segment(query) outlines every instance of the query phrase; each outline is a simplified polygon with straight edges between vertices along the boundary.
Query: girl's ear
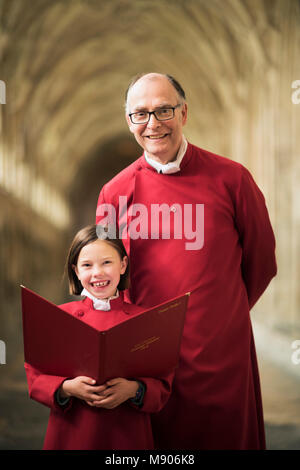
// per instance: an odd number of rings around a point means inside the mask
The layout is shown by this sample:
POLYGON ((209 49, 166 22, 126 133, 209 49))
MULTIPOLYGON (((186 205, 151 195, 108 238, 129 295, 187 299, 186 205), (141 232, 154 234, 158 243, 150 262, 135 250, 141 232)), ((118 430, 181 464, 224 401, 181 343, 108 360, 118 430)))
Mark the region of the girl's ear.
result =
POLYGON ((127 268, 128 264, 128 257, 126 256, 124 256, 122 261, 121 262, 121 270, 120 274, 124 274, 127 268))
POLYGON ((77 266, 72 264, 72 268, 75 272, 78 278, 78 273, 77 266))

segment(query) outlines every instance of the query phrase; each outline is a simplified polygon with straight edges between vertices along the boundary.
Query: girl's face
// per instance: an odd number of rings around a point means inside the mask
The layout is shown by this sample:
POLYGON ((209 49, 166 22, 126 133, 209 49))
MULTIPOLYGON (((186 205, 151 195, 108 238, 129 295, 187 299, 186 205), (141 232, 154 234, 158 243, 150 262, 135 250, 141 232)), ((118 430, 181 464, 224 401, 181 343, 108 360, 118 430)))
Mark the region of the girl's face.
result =
POLYGON ((121 274, 125 273, 128 261, 126 255, 122 260, 116 249, 106 241, 99 239, 90 243, 82 248, 78 256, 77 265, 73 267, 79 280, 84 288, 97 298, 104 299, 115 295, 117 287, 119 283, 121 274))

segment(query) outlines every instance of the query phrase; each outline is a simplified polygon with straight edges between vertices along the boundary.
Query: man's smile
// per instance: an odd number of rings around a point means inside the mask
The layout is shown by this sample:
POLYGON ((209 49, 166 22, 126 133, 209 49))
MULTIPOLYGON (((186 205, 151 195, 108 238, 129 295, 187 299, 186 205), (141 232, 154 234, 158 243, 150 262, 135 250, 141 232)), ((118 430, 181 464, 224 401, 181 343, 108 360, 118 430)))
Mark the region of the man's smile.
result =
POLYGON ((165 133, 167 134, 153 135, 148 135, 144 137, 146 137, 150 139, 155 140, 164 138, 170 134, 165 133))

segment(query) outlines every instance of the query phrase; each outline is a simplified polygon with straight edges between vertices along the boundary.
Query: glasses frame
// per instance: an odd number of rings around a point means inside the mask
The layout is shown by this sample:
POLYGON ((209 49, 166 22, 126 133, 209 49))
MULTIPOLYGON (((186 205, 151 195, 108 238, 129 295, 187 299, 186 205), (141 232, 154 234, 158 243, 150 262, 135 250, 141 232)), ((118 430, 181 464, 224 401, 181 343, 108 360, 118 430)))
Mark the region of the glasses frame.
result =
POLYGON ((163 121, 167 121, 173 119, 175 114, 175 109, 183 105, 180 103, 173 107, 168 107, 168 106, 160 108, 161 109, 172 109, 173 113, 172 117, 170 117, 166 119, 158 119, 156 112, 159 110, 151 111, 146 111, 144 112, 148 114, 148 120, 144 122, 137 123, 133 121, 132 117, 134 114, 138 114, 138 112, 128 114, 130 119, 132 123, 133 124, 137 125, 146 124, 149 122, 151 115, 154 115, 157 121, 161 122, 163 121))

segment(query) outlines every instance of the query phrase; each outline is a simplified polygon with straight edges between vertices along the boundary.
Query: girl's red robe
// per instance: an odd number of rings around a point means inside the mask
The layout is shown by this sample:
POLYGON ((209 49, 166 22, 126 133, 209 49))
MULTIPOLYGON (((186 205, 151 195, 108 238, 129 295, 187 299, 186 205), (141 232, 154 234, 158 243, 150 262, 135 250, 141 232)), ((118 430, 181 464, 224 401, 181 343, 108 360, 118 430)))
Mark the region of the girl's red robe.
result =
POLYGON ((96 222, 114 222, 114 213, 110 209, 110 204, 116 209, 116 222, 121 229, 124 243, 130 257, 131 269, 131 301, 137 305, 152 306, 180 294, 191 292, 182 341, 179 366, 176 371, 171 397, 161 412, 152 416, 155 445, 161 449, 265 449, 265 438, 259 376, 249 312, 276 273, 275 240, 263 196, 248 170, 238 163, 188 144, 179 172, 171 174, 160 174, 149 165, 143 156, 116 176, 102 188, 98 202, 96 222), (157 208, 154 204, 160 205, 164 215, 159 234, 155 233, 157 222, 153 215, 157 208), (191 216, 194 233, 198 233, 198 241, 191 239, 191 216), (197 242, 198 249, 187 249, 186 243, 197 242), (204 209, 204 217, 196 219, 197 203, 200 215, 204 209), (182 239, 179 231, 180 212, 182 217, 182 239), (126 236, 126 228, 130 231, 133 236, 126 236), (169 208, 170 224, 168 218, 166 204, 169 208))
MULTIPOLYGON (((153 439, 150 418, 150 413, 157 412, 161 409, 168 399, 173 375, 164 376, 161 380, 152 378, 142 377, 137 378, 146 385, 143 407, 139 408, 127 402, 113 409, 91 407, 83 401, 73 397, 65 407, 60 406, 55 399, 55 393, 67 377, 55 376, 42 374, 36 369, 25 362, 25 368, 27 376, 30 397, 50 408, 50 415, 43 448, 49 450, 116 450, 153 449, 153 439)), ((124 302, 122 291, 120 297, 110 301, 112 310, 108 311, 95 310, 91 299, 87 298, 61 305, 62 309, 94 327, 103 330, 111 327, 127 319, 131 315, 138 314, 144 309, 124 302)))

